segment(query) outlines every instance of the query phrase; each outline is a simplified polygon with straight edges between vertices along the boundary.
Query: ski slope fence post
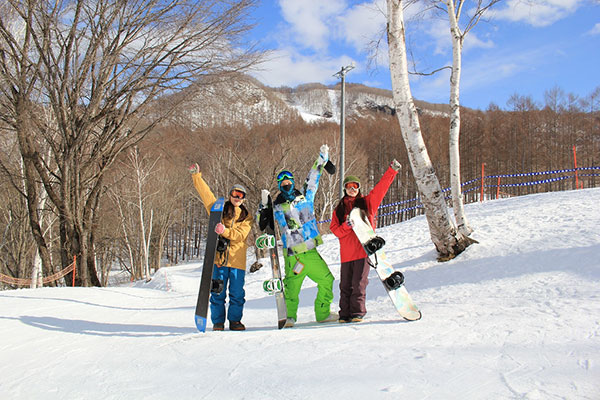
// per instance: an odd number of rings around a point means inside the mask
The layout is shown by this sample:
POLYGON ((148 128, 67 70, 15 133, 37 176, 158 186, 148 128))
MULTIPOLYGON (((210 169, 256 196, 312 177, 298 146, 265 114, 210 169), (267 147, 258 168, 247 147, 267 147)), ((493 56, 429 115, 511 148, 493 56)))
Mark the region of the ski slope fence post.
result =
POLYGON ((578 176, 577 166, 576 151, 576 145, 573 145, 574 164, 575 172, 575 189, 579 189, 578 176))
POLYGON ((483 202, 484 196, 484 182, 485 176, 484 169, 485 163, 482 163, 481 170, 481 187, 480 202, 483 202))
POLYGON ((498 199, 500 196, 500 184, 501 178, 502 177, 498 176, 497 187, 496 199, 498 199))
POLYGON ((166 291, 170 291, 168 275, 166 268, 164 269, 165 283, 165 289, 166 291))

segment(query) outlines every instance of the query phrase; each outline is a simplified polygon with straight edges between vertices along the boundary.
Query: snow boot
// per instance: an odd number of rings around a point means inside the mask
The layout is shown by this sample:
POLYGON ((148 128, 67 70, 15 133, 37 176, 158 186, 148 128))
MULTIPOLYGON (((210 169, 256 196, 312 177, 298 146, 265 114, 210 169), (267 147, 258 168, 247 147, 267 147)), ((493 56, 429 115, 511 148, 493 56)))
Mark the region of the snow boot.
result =
POLYGON ((322 323, 334 322, 339 320, 339 317, 337 313, 331 312, 328 317, 324 318, 326 319, 320 320, 317 322, 322 323))
POLYGON ((246 329, 243 323, 240 322, 242 321, 230 321, 230 330, 233 331, 243 331, 246 329))
POLYGON ((286 320, 284 327, 285 328, 289 328, 293 327, 296 321, 294 318, 289 318, 289 316, 286 320))
POLYGON ((216 323, 214 324, 213 325, 213 331, 224 331, 224 323, 216 323))

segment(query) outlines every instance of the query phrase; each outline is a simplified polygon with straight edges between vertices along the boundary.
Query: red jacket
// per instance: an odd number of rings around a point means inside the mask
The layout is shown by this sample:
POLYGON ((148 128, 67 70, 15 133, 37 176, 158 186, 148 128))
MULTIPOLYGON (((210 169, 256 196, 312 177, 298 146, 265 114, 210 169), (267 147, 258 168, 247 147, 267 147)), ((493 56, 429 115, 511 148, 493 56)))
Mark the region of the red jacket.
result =
MULTIPOLYGON (((367 256, 361 244, 351 228, 344 222, 353 207, 356 197, 351 197, 346 195, 342 200, 344 203, 344 218, 340 223, 334 209, 330 225, 330 229, 334 235, 338 237, 340 244, 340 258, 342 263, 361 259, 367 256)), ((398 172, 389 167, 380 180, 364 199, 366 203, 370 222, 375 230, 376 225, 376 218, 378 209, 393 180, 398 172)))

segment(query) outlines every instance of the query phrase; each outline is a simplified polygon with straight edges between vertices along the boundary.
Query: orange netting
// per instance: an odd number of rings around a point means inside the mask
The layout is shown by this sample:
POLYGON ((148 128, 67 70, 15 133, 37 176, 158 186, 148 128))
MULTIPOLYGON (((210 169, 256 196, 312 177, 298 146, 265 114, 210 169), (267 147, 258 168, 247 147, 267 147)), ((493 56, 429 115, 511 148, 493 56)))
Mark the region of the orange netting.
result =
MULTIPOLYGON (((0 282, 12 285, 25 286, 30 286, 32 279, 15 278, 0 273, 0 282)), ((55 281, 62 278, 74 270, 75 263, 72 264, 58 272, 52 275, 43 278, 42 282, 45 284, 55 281)))

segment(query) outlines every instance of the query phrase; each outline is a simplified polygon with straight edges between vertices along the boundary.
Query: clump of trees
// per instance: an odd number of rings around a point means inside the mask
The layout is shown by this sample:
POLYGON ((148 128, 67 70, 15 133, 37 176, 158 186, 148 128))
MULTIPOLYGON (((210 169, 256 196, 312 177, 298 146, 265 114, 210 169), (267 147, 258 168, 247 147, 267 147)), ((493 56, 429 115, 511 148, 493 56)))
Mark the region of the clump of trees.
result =
POLYGON ((105 193, 107 173, 122 153, 140 141, 179 105, 175 101, 167 108, 156 107, 158 97, 180 91, 203 77, 205 82, 227 78, 227 74, 246 70, 260 59, 261 54, 240 41, 250 26, 246 21, 248 8, 254 5, 252 0, 224 2, 200 2, 189 0, 174 0, 167 3, 154 0, 137 1, 77 0, 54 2, 40 0, 27 2, 5 1, 0 7, 0 118, 10 146, 14 146, 16 157, 6 157, 2 162, 2 169, 13 187, 23 198, 37 255, 46 275, 57 265, 66 266, 77 256, 77 285, 101 285, 96 268, 96 243, 100 204, 105 193), (49 226, 52 215, 57 217, 56 231, 49 226))
MULTIPOLYGON (((276 123, 220 126, 197 124, 185 117, 194 96, 204 92, 201 86, 234 79, 261 57, 261 53, 238 43, 247 27, 243 18, 252 1, 226 2, 227 6, 209 12, 196 2, 172 1, 169 5, 153 2, 70 1, 49 5, 45 2, 4 2, 0 14, 0 172, 0 225, 3 235, 0 244, 0 273, 17 278, 29 278, 40 268, 45 276, 67 267, 77 255, 76 285, 108 285, 109 270, 118 264, 133 279, 146 278, 162 265, 177 263, 201 256, 207 216, 192 186, 186 166, 197 161, 215 194, 225 195, 235 182, 248 188, 248 205, 254 213, 261 189, 276 190, 275 175, 284 168, 294 171, 300 183, 316 158, 320 144, 328 143, 334 162, 339 156, 339 125, 326 122, 309 124, 296 117, 276 123)), ((478 178, 484 162, 488 175, 573 168, 573 149, 576 145, 578 166, 597 166, 600 150, 600 88, 581 98, 554 87, 547 92, 543 106, 535 103, 530 97, 514 94, 504 110, 492 103, 486 111, 460 108, 460 174, 462 182, 478 178)), ((373 187, 394 157, 407 167, 411 163, 397 114, 364 110, 361 117, 349 117, 346 126, 346 172, 361 176, 364 192, 373 187)), ((449 200, 441 189, 450 186, 449 128, 450 116, 417 109, 422 144, 427 148, 429 160, 426 170, 437 174, 436 201, 445 206, 449 200)), ((404 168, 385 198, 379 225, 395 223, 423 213, 416 202, 402 203, 421 196, 418 179, 411 168, 404 168)), ((332 210, 338 200, 337 175, 324 175, 321 182, 316 207, 321 229, 326 233, 332 210)), ((503 195, 519 195, 541 191, 574 189, 574 180, 562 180, 541 185, 506 188, 503 195)), ((598 177, 580 176, 582 187, 598 186, 598 177)), ((465 202, 479 201, 478 191, 465 194, 465 202)))
MULTIPOLYGON (((339 125, 327 122, 310 124, 299 120, 266 125, 197 128, 177 121, 166 120, 150 131, 136 146, 122 153, 107 171, 98 207, 94 246, 97 271, 101 285, 107 285, 109 268, 118 266, 133 279, 142 279, 162 266, 175 264, 202 256, 207 217, 191 183, 187 167, 197 161, 215 193, 224 195, 234 183, 241 183, 249 190, 248 205, 255 213, 261 189, 276 191, 275 175, 283 168, 291 169, 301 181, 317 156, 320 144, 328 142, 334 162, 339 156, 339 125), (137 176, 147 176, 139 186, 137 176), (148 246, 146 267, 144 243, 148 246), (140 199, 144 218, 140 217, 140 199)), ((600 150, 600 87, 584 98, 568 94, 557 87, 547 91, 544 104, 537 104, 528 96, 514 94, 504 108, 491 103, 487 110, 461 109, 461 174, 464 182, 480 178, 482 162, 488 175, 547 171, 573 168, 573 145, 577 146, 578 167, 598 166, 600 150)), ((385 113, 370 113, 368 118, 348 117, 346 128, 346 173, 360 176, 365 191, 372 188, 394 157, 407 167, 409 162, 396 116, 385 113)), ((3 174, 0 208, 3 236, 1 251, 2 273, 17 277, 31 277, 35 246, 31 236, 25 199, 9 180, 11 175, 3 174)), ((450 187, 450 163, 448 151, 448 117, 421 111, 419 117, 425 143, 442 188, 450 187)), ((410 168, 404 168, 383 200, 383 205, 396 204, 380 210, 379 226, 397 223, 423 213, 417 202, 403 203, 420 195, 410 168)), ((324 174, 318 191, 316 208, 319 221, 327 221, 338 199, 337 175, 324 174)), ((537 185, 503 188, 500 196, 575 189, 573 178, 537 185)), ((53 253, 58 250, 58 218, 49 211, 45 234, 53 253)), ((582 187, 597 187, 600 183, 598 176, 579 176, 582 187)), ((465 194, 465 203, 480 201, 478 189, 465 194)), ((7 141, 2 147, 3 161, 13 153, 7 141)), ((486 188, 486 198, 495 198, 496 190, 486 188)), ((318 225, 327 234, 329 224, 325 222, 318 225)), ((6 141, 11 135, 1 136, 6 141)))

